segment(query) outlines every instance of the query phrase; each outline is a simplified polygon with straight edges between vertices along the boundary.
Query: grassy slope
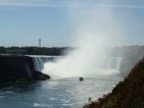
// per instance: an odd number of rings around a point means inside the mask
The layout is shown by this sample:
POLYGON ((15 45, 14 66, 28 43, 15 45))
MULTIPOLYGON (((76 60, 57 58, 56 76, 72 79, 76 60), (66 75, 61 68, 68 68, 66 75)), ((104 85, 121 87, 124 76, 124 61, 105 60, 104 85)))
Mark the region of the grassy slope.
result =
POLYGON ((126 77, 124 81, 119 83, 112 91, 112 93, 106 95, 105 97, 101 98, 96 102, 91 102, 91 104, 83 106, 85 107, 83 108, 144 108, 144 59, 141 61, 133 68, 128 76, 129 77, 126 77))

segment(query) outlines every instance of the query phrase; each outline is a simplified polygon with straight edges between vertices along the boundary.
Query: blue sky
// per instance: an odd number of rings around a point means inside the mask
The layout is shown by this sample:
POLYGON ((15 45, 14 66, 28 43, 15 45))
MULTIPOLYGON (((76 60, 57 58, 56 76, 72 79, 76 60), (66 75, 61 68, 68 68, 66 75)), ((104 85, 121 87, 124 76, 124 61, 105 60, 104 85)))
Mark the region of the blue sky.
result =
MULTIPOLYGON (((121 30, 122 34, 115 37, 115 42, 113 45, 119 46, 126 45, 144 45, 144 0, 0 0, 0 46, 38 46, 38 39, 41 38, 42 40, 42 46, 49 47, 63 47, 71 45, 73 46, 73 41, 75 37, 76 32, 78 31, 78 27, 83 25, 85 26, 90 22, 85 20, 92 20, 91 23, 94 21, 96 25, 100 18, 92 18, 94 14, 98 15, 101 11, 110 10, 111 14, 114 18, 120 25, 121 30)), ((98 30, 100 29, 97 27, 95 28, 98 30)), ((101 28, 102 29, 103 25, 101 28)))

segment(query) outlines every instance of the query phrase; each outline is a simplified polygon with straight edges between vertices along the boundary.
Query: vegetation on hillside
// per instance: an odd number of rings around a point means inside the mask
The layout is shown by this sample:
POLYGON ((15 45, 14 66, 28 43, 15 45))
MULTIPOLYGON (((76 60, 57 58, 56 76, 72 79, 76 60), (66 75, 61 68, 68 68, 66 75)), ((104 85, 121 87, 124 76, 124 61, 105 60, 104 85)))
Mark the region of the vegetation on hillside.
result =
POLYGON ((98 99, 97 102, 89 102, 91 103, 86 105, 82 108, 144 108, 144 59, 137 63, 136 65, 131 71, 127 77, 126 77, 124 81, 119 83, 112 91, 112 92, 108 94, 102 98, 98 99))

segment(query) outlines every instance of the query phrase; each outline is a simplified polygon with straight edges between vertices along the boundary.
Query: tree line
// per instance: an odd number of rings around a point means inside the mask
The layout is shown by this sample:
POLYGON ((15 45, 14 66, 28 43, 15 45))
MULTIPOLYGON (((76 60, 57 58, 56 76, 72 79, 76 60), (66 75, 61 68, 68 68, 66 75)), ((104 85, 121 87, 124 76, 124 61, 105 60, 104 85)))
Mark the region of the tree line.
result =
POLYGON ((0 54, 9 54, 11 52, 17 52, 15 51, 20 52, 24 51, 26 53, 24 54, 33 55, 62 55, 65 50, 69 49, 69 47, 18 47, 14 46, 10 47, 5 47, 1 46, 0 49, 0 54))

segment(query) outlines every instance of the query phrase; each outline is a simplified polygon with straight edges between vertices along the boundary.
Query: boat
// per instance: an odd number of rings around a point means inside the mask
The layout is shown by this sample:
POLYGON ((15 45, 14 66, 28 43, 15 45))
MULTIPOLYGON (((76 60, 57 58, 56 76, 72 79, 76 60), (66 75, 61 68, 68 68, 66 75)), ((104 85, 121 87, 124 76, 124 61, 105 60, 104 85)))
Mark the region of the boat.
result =
POLYGON ((79 77, 79 81, 84 81, 84 78, 83 77, 79 77))

